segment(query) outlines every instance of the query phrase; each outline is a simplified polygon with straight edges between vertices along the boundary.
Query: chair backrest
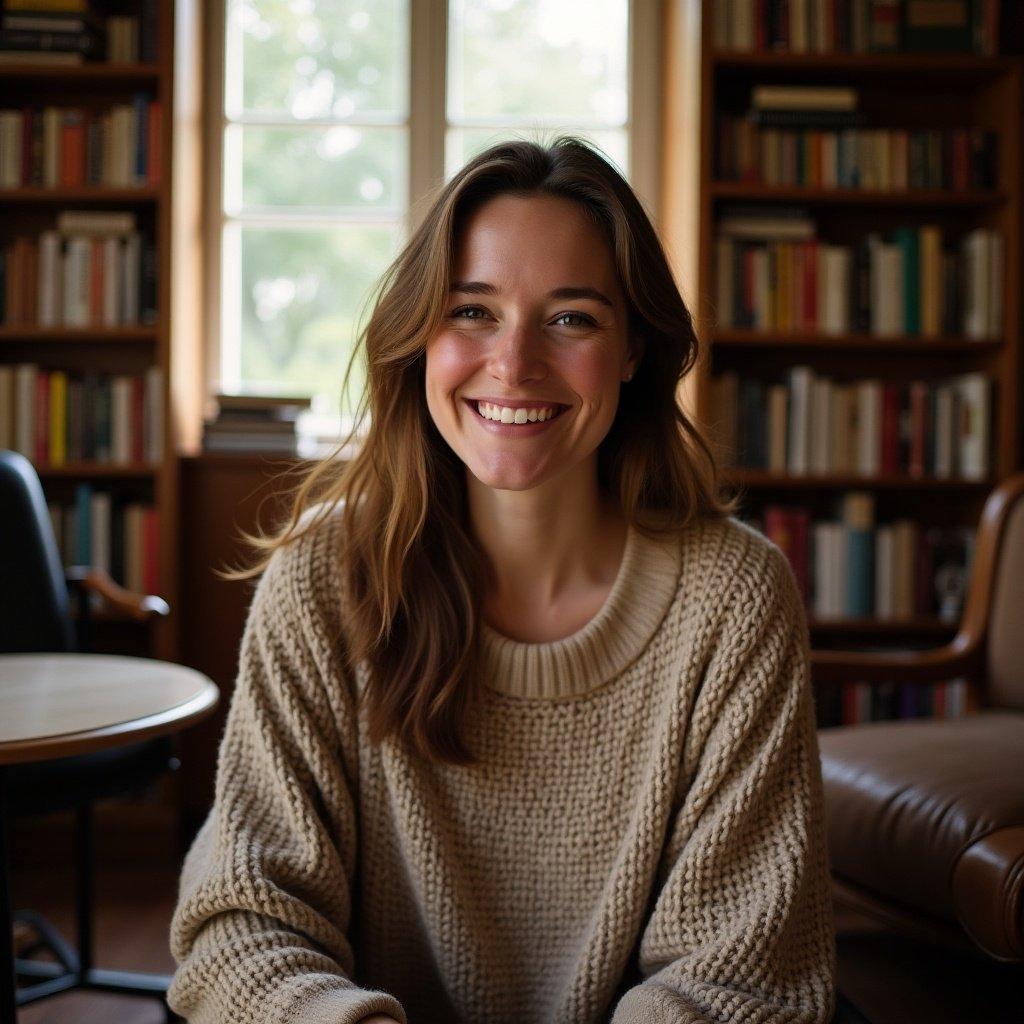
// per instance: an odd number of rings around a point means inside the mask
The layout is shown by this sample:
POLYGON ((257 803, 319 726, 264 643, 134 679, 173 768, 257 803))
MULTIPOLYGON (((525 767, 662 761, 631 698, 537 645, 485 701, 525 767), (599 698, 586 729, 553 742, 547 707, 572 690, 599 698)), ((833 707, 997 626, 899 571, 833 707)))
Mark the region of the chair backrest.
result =
POLYGON ((75 635, 64 572, 39 478, 30 461, 18 452, 0 449, 0 608, 0 653, 62 652, 75 650, 75 635))
POLYGON ((995 560, 987 641, 987 702, 993 706, 1008 707, 1024 710, 1024 476, 1018 474, 1007 491, 1004 505, 1000 510, 1001 528, 995 560))

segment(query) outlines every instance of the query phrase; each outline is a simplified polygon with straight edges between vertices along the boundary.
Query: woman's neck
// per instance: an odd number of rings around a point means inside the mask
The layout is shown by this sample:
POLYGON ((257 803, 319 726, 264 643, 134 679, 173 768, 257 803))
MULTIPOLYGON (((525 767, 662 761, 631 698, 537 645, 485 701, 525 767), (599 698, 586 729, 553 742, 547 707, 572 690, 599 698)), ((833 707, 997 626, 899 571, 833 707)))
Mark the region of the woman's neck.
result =
POLYGON ((595 473, 579 473, 528 491, 500 491, 485 487, 470 476, 468 491, 471 529, 485 554, 492 576, 481 608, 485 621, 500 633, 527 642, 541 642, 569 635, 587 623, 600 609, 615 580, 622 561, 627 529, 626 519, 615 503, 601 497, 595 473))

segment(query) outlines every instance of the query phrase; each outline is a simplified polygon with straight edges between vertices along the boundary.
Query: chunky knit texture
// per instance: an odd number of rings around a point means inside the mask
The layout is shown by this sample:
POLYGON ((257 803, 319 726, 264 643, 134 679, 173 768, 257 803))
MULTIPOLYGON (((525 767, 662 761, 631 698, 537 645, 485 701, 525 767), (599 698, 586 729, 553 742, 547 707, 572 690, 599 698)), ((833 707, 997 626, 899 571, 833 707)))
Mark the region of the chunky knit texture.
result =
POLYGON ((349 1024, 382 1012, 405 1024, 824 1024, 834 1009, 835 951, 824 839, 821 775, 808 675, 808 629, 791 569, 778 547, 736 519, 696 523, 671 541, 654 541, 630 528, 619 574, 599 614, 571 637, 541 644, 519 643, 484 627, 479 695, 469 715, 465 739, 481 763, 471 767, 437 766, 391 742, 371 747, 354 705, 367 674, 345 668, 336 509, 319 528, 274 554, 253 595, 218 763, 214 804, 184 862, 170 936, 177 967, 168 996, 171 1007, 193 1024, 349 1024))

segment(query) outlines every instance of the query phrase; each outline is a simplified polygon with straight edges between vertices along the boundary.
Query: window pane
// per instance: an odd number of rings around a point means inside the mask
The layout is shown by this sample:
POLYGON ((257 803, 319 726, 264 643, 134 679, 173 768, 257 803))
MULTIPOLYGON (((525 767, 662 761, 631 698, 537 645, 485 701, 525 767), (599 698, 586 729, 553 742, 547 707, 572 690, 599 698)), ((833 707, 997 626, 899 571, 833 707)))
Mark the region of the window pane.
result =
POLYGON ((229 118, 243 111, 302 118, 348 117, 368 114, 406 116, 408 86, 408 0, 227 0, 227 49, 226 108, 229 118))
MULTIPOLYGON (((550 143, 560 132, 555 130, 533 131, 517 129, 471 128, 454 128, 448 130, 446 140, 446 180, 450 178, 472 157, 494 143, 507 139, 525 139, 543 144, 550 143)), ((580 137, 594 144, 609 158, 623 176, 628 178, 628 138, 625 130, 584 131, 567 127, 564 131, 580 137)))
POLYGON ((550 117, 558 121, 573 119, 610 125, 624 125, 627 117, 627 36, 628 0, 590 0, 585 5, 576 0, 450 0, 448 107, 450 121, 518 115, 550 117))
MULTIPOLYGON (((325 396, 321 411, 339 412, 342 377, 356 337, 358 322, 373 284, 393 257, 400 240, 400 226, 347 225, 328 229, 285 229, 242 226, 236 223, 226 227, 224 241, 224 322, 222 352, 222 382, 227 388, 256 393, 294 393, 325 396), (241 316, 232 326, 230 310, 238 310, 241 316)), ((364 387, 363 374, 353 370, 350 395, 353 407, 364 387)))
POLYGON ((225 139, 225 211, 232 215, 255 207, 332 208, 345 212, 382 211, 397 217, 405 207, 407 174, 407 130, 353 126, 273 128, 234 125, 227 128, 225 139))

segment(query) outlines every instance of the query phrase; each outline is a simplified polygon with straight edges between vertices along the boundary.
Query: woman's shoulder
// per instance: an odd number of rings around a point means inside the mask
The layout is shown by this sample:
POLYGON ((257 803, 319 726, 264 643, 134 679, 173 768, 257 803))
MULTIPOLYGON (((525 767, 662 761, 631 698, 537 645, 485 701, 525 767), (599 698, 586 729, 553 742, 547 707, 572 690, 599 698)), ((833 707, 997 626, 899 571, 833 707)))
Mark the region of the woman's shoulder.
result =
POLYGON ((706 517, 695 521, 683 531, 680 541, 683 552, 682 573, 694 573, 705 583, 704 598, 710 602, 773 600, 791 597, 796 593, 796 582, 789 559, 775 542, 751 524, 733 515, 715 518, 706 517))

